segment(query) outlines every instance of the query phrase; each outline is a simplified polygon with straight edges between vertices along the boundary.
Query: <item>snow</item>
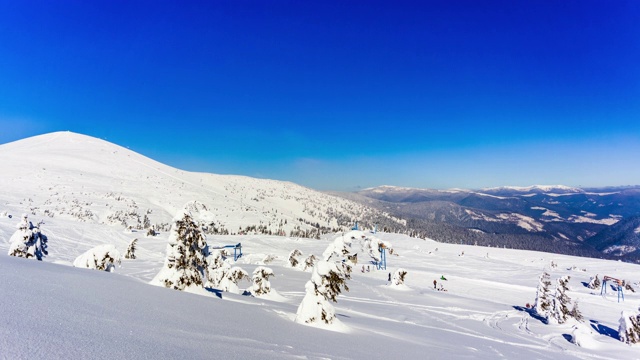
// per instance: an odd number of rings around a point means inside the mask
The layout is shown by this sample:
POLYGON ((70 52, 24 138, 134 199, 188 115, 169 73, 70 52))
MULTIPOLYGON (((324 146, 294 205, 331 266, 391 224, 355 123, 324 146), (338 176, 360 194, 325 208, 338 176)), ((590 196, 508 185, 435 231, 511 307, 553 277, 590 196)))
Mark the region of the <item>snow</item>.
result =
POLYGON ((503 220, 507 220, 510 222, 514 223, 524 229, 531 232, 539 232, 544 231, 544 226, 530 217, 516 213, 509 214, 500 214, 496 216, 503 220))
POLYGON ((567 192, 582 193, 583 190, 576 188, 563 185, 533 185, 528 187, 508 186, 490 188, 482 189, 485 191, 491 191, 508 190, 529 193, 533 191, 540 191, 546 193, 548 193, 555 190, 559 190, 567 192))
POLYGON ((573 215, 568 218, 569 223, 570 222, 583 223, 590 223, 608 225, 612 225, 616 224, 619 220, 619 218, 615 218, 595 219, 590 217, 584 216, 579 216, 573 215))
MULTIPOLYGON (((115 211, 137 209, 142 216, 148 208, 153 222, 170 221, 186 201, 197 200, 208 207, 215 220, 234 230, 250 221, 270 221, 276 209, 288 217, 291 230, 296 216, 328 222, 317 213, 331 207, 349 214, 360 212, 363 208, 290 183, 246 178, 182 172, 96 139, 65 133, 0 146, 0 249, 0 359, 116 358, 123 359, 202 359, 206 358, 269 359, 297 358, 318 359, 474 358, 543 359, 640 359, 640 347, 620 343, 617 332, 621 311, 636 314, 640 293, 625 292, 625 301, 618 303, 615 291, 604 296, 582 285, 597 273, 637 283, 640 268, 635 264, 526 251, 440 243, 379 232, 374 236, 385 244, 393 244, 394 254, 387 254, 387 270, 376 270, 361 231, 347 236, 351 253, 358 253, 358 261, 347 283, 349 289, 336 297, 336 324, 305 326, 294 321, 305 296, 305 285, 314 274, 286 266, 292 249, 318 257, 343 234, 328 234, 319 240, 267 235, 206 235, 210 246, 242 243, 244 256, 228 263, 251 273, 269 257, 271 294, 258 297, 242 294, 252 286, 250 282, 240 282, 240 294, 205 289, 196 294, 148 284, 163 267, 170 231, 160 231, 157 236, 143 237, 107 220, 115 211), (546 267, 552 281, 571 274, 568 295, 579 302, 585 322, 545 325, 524 306, 534 301, 539 277, 546 267), (8 256, 9 241, 24 211, 34 223, 43 218, 42 233, 48 237, 49 253, 41 262, 8 256), (88 250, 108 244, 123 253, 133 238, 139 238, 135 260, 124 260, 115 272, 91 271, 70 266, 73 261, 88 250), (401 268, 408 271, 403 286, 390 286, 387 278, 401 268), (443 284, 447 292, 433 290, 433 279, 443 284), (29 158, 18 162, 29 169, 17 168, 16 155, 29 158), (315 217, 308 212, 313 205, 317 203, 315 217), (570 271, 574 265, 587 272, 570 271), (548 270, 550 260, 559 265, 548 270), (45 209, 56 213, 47 217, 45 209)), ((528 218, 512 217, 513 221, 536 229, 528 218)), ((318 272, 327 273, 327 264, 317 266, 318 272)))
POLYGON ((104 245, 99 245, 87 251, 76 258, 73 263, 73 267, 92 269, 96 270, 115 271, 115 268, 121 264, 122 258, 117 248, 111 244, 102 244, 104 245))

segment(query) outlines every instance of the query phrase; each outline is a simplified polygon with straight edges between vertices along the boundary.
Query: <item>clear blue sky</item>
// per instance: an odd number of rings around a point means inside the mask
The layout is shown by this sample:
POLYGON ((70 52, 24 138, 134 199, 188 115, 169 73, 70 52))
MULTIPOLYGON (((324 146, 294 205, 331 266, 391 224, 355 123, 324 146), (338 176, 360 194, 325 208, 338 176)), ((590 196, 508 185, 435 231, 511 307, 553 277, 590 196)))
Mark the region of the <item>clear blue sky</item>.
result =
POLYGON ((58 1, 0 0, 0 144, 51 131, 68 130, 109 140, 167 164, 187 170, 255 176, 293 181, 313 188, 347 190, 384 184, 437 188, 545 184, 594 186, 640 184, 640 1, 303 1, 58 1))

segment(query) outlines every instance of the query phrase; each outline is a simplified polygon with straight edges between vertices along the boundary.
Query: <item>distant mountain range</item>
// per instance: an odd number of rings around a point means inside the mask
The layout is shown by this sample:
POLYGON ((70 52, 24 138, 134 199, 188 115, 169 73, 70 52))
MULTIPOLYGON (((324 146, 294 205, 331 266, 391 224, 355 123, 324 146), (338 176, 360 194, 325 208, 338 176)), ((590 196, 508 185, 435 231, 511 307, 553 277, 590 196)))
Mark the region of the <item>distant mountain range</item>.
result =
POLYGON ((380 209, 407 220, 407 226, 414 235, 432 238, 438 241, 512 247, 588 256, 624 259, 628 261, 640 260, 640 186, 596 188, 578 188, 559 185, 549 186, 536 185, 528 187, 502 187, 473 190, 460 189, 440 190, 385 186, 365 189, 355 193, 340 193, 344 197, 380 209))

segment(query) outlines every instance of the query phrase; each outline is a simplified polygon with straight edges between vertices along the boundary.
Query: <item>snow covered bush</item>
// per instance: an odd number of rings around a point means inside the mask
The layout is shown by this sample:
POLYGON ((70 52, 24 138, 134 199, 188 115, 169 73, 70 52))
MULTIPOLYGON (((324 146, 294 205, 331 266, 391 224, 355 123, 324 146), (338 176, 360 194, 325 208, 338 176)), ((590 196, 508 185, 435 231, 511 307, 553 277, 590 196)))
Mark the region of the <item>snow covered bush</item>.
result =
POLYGON ((304 266, 303 271, 307 271, 308 269, 312 269, 315 264, 317 260, 316 256, 312 254, 310 256, 305 259, 305 263, 304 266))
POLYGON ((618 329, 620 340, 628 344, 636 344, 640 342, 640 314, 632 314, 626 311, 623 311, 620 318, 619 323, 619 329, 618 329))
POLYGON ((137 247, 137 243, 138 239, 136 238, 131 241, 129 245, 126 253, 124 257, 127 259, 136 259, 136 257, 135 252, 137 247))
POLYGON ((299 323, 310 324, 318 323, 331 324, 336 320, 335 309, 329 301, 337 302, 336 297, 341 293, 342 289, 349 291, 345 280, 350 279, 351 267, 343 262, 320 261, 315 265, 312 275, 311 280, 306 283, 305 288, 306 294, 297 310, 295 321, 299 323))
POLYGON ((628 290, 634 293, 635 293, 635 289, 631 286, 630 282, 623 280, 623 285, 625 290, 628 290))
POLYGON ((28 215, 24 213, 21 220, 17 225, 17 230, 11 237, 9 241, 10 245, 9 248, 8 255, 13 256, 27 258, 34 258, 38 260, 42 260, 43 256, 47 254, 47 237, 42 234, 38 226, 34 226, 28 219, 28 215))
POLYGON ((591 277, 589 282, 587 286, 590 289, 595 289, 600 288, 601 284, 601 282, 599 278, 598 279, 598 274, 596 274, 595 277, 591 277))
POLYGON ((398 268, 393 275, 392 280, 392 284, 398 286, 404 284, 405 278, 407 274, 406 270, 402 268, 398 268))
POLYGON ((302 252, 297 249, 294 249, 289 255, 288 259, 290 267, 295 268, 299 265, 299 262, 298 257, 303 255, 302 252))
POLYGON ((248 273, 240 267, 233 267, 227 262, 223 258, 222 252, 218 250, 213 250, 207 258, 207 281, 205 285, 207 287, 213 288, 228 292, 239 293, 240 291, 238 285, 239 281, 250 278, 249 277, 248 273))
POLYGON ((157 234, 153 226, 148 228, 146 233, 146 237, 152 237, 157 235, 157 234))
POLYGON ((550 274, 545 271, 540 277, 537 289, 535 303, 533 308, 537 314, 543 318, 548 320, 551 314, 552 304, 552 300, 550 292, 550 287, 551 283, 550 278, 550 274))
POLYGON ((270 277, 274 276, 274 273, 272 269, 264 266, 258 266, 254 271, 252 275, 252 280, 253 284, 250 289, 251 294, 257 297, 271 293, 271 285, 269 281, 270 277))
POLYGON ((219 289, 226 292, 241 293, 238 285, 241 280, 245 279, 249 279, 249 275, 246 271, 239 267, 235 266, 225 271, 223 276, 220 282, 217 287, 219 289))
POLYGON ((578 306, 578 301, 575 301, 571 310, 570 310, 568 315, 578 321, 582 321, 584 318, 578 306))
POLYGON ((272 254, 268 254, 262 259, 262 263, 264 264, 268 264, 270 263, 277 258, 276 256, 272 254))
POLYGON ((326 249, 323 253, 323 257, 325 261, 341 261, 346 255, 350 253, 351 243, 351 237, 356 238, 355 234, 356 235, 360 236, 361 232, 359 231, 353 231, 336 238, 334 240, 326 249))
POLYGON ((116 266, 121 264, 121 255, 114 245, 108 244, 103 244, 95 247, 85 252, 74 260, 73 265, 75 267, 92 269, 111 272, 115 270, 116 266))
POLYGON ((178 214, 173 220, 173 225, 171 229, 165 262, 163 267, 152 281, 153 284, 159 285, 178 290, 184 290, 190 287, 203 287, 204 283, 204 272, 207 267, 207 261, 205 256, 208 252, 208 248, 205 237, 199 226, 194 220, 189 207, 186 206, 184 210, 178 212, 178 214))

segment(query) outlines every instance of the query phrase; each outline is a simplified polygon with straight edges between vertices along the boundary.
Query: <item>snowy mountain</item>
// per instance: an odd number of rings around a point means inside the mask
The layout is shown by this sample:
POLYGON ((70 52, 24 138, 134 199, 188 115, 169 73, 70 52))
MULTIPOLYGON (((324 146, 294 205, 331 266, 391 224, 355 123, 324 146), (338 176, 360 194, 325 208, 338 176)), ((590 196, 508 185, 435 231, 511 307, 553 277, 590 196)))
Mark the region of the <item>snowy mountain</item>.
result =
POLYGON ((319 234, 344 230, 351 227, 357 219, 362 226, 373 228, 373 224, 401 226, 402 221, 369 207, 287 182, 232 176, 187 172, 164 165, 127 149, 102 140, 69 132, 57 132, 0 145, 0 182, 3 192, 0 202, 0 215, 28 213, 37 221, 69 220, 86 223, 107 224, 121 229, 144 230, 153 225, 157 230, 166 231, 175 212, 187 202, 196 199, 209 208, 215 219, 210 228, 213 233, 235 234, 240 233, 284 234, 315 238, 319 234))
MULTIPOLYGON (((386 246, 386 269, 377 269, 368 239, 370 232, 360 232, 350 240, 353 271, 347 282, 350 291, 341 293, 334 304, 339 325, 322 329, 294 322, 312 271, 290 263, 291 254, 321 257, 356 218, 362 223, 378 221, 405 229, 402 221, 366 206, 285 182, 185 172, 164 165, 105 141, 71 133, 54 133, 0 146, 0 304, 0 358, 187 359, 228 358, 255 359, 307 358, 311 359, 480 358, 559 359, 628 359, 640 357, 640 350, 619 341, 618 325, 623 311, 634 315, 639 297, 635 291, 624 290, 625 301, 617 302, 617 294, 609 287, 591 289, 586 286, 595 274, 626 280, 636 291, 640 286, 637 264, 500 248, 443 243, 392 233, 375 234, 386 246), (247 295, 252 282, 242 280, 236 292, 210 288, 195 294, 149 285, 163 267, 170 238, 169 223, 186 202, 195 200, 206 206, 207 242, 212 248, 242 243, 242 257, 228 256, 225 263, 251 273, 261 266, 270 266, 275 276, 270 280, 273 294, 265 298, 247 295), (573 304, 579 303, 584 319, 549 325, 532 309, 543 270, 555 281, 571 275, 567 294, 573 304), (8 256, 9 240, 18 230, 23 212, 40 230, 47 237, 48 252, 41 262, 8 256), (124 254, 135 238, 137 242, 136 258, 117 261, 112 273, 78 268, 92 248, 109 249, 124 254), (317 224, 340 231, 319 235, 320 239, 299 236, 318 229, 317 224), (154 224, 159 234, 146 236, 148 224, 154 224), (398 285, 399 271, 405 271, 404 283, 398 285), (286 236, 275 236, 281 228, 286 236)), ((525 226, 527 219, 514 217, 518 227, 525 226)), ((449 196, 463 196, 469 192, 451 191, 449 196)))
MULTIPOLYGON (((589 239, 602 232, 606 239, 607 229, 620 221, 637 215, 640 211, 640 187, 628 187, 593 189, 581 189, 559 185, 549 186, 536 185, 528 187, 504 187, 475 190, 454 189, 448 190, 421 189, 386 186, 366 189, 354 194, 339 194, 346 198, 369 205, 406 219, 409 228, 419 235, 445 242, 458 242, 528 249, 588 256, 618 258, 630 261, 640 260, 640 255, 627 246, 624 251, 611 251, 615 246, 625 246, 622 236, 616 241, 609 241, 607 249, 596 245, 589 239)), ((630 232, 626 238, 634 238, 630 232)))

